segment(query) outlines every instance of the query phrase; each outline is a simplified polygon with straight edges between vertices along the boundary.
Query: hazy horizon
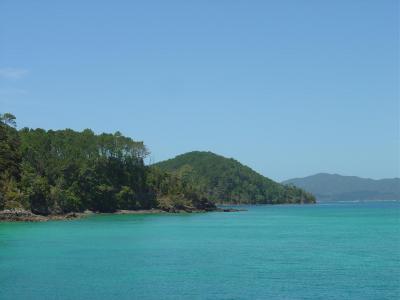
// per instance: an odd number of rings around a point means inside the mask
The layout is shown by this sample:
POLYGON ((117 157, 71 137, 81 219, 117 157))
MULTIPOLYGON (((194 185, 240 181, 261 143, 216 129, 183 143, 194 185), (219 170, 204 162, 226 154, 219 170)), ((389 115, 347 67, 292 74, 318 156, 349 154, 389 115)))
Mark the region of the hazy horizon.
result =
POLYGON ((54 129, 71 128, 77 130, 89 128, 99 133, 120 131, 136 140, 142 140, 151 150, 149 161, 156 162, 193 150, 208 151, 234 158, 265 176, 280 181, 326 172, 377 179, 399 177, 400 164, 399 127, 399 5, 397 1, 337 1, 333 2, 255 1, 250 4, 242 1, 191 3, 180 1, 154 1, 143 3, 120 1, 118 5, 91 1, 41 2, 5 0, 0 5, 0 112, 10 112, 16 115, 18 127, 54 129))

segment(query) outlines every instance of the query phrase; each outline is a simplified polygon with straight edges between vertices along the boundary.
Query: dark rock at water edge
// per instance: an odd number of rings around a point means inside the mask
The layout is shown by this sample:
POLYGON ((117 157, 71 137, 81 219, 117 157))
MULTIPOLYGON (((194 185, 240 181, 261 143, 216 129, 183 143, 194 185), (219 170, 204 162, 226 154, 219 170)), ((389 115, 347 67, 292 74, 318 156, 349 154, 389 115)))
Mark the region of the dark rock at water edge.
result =
POLYGON ((87 213, 77 213, 73 212, 65 214, 45 215, 47 216, 35 214, 29 211, 22 209, 10 209, 1 211, 0 212, 0 222, 13 222, 17 221, 24 222, 40 222, 52 220, 70 220, 80 218, 89 214, 87 213))
MULTIPOLYGON (((73 212, 65 214, 61 214, 41 215, 35 214, 30 211, 22 209, 10 209, 6 210, 0 211, 0 222, 43 222, 53 220, 71 220, 81 218, 95 213, 90 211, 86 211, 82 213, 73 212)), ((178 214, 179 213, 194 213, 217 212, 234 212, 245 211, 245 209, 225 208, 221 208, 217 207, 211 203, 212 204, 199 207, 195 207, 182 205, 178 206, 164 207, 161 209, 137 210, 123 210, 117 211, 111 214, 147 214, 170 213, 178 214)))
POLYGON ((46 221, 47 219, 46 217, 34 214, 31 212, 26 210, 20 209, 8 209, 10 210, 6 210, 0 211, 0 221, 11 221, 9 222, 16 221, 24 221, 29 222, 42 221, 46 221))

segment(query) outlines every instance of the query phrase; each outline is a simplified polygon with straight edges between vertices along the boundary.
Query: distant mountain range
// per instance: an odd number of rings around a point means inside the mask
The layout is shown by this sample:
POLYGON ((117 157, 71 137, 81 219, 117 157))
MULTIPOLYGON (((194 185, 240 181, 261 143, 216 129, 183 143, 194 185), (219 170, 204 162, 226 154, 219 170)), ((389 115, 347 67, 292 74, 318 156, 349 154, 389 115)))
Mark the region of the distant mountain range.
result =
POLYGON ((319 173, 318 174, 302 178, 296 178, 284 181, 283 184, 289 184, 303 189, 315 195, 318 201, 337 201, 372 200, 400 200, 400 178, 385 179, 377 180, 370 179, 353 176, 344 176, 336 174, 319 173))

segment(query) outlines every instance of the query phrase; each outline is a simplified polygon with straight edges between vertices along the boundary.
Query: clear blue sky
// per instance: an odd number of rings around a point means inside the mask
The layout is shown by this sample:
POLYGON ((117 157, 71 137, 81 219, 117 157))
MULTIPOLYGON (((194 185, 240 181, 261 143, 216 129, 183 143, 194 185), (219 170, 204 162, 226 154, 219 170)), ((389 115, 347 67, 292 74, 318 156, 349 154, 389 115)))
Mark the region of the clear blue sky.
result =
POLYGON ((399 4, 398 0, 306 1, 290 0, 260 1, 63 1, 1 0, 0 5, 0 112, 13 112, 17 117, 19 126, 59 129, 67 127, 79 130, 90 127, 96 132, 113 132, 117 130, 137 140, 143 140, 150 149, 152 161, 159 161, 190 150, 208 150, 237 159, 263 174, 277 180, 326 172, 377 178, 399 176, 399 4))

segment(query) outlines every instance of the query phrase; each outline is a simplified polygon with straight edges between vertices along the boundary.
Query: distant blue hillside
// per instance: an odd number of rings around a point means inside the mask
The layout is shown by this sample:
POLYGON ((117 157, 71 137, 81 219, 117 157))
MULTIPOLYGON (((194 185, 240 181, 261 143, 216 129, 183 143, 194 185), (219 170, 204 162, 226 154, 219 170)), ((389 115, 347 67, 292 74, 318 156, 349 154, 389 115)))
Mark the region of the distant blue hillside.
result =
POLYGON ((385 179, 377 180, 362 178, 354 176, 344 176, 336 174, 319 173, 318 174, 302 178, 296 178, 284 181, 283 184, 290 184, 303 189, 315 195, 318 201, 335 201, 368 200, 400 200, 400 178, 385 179))

